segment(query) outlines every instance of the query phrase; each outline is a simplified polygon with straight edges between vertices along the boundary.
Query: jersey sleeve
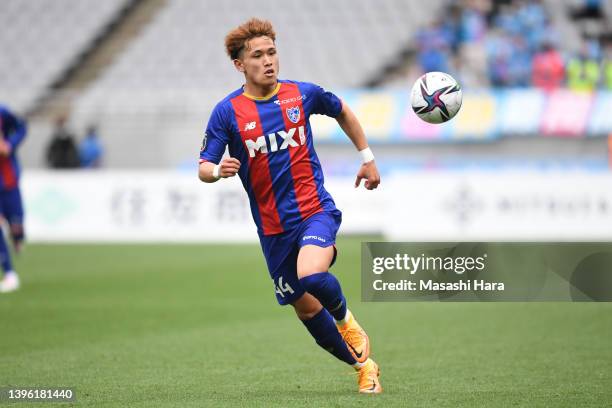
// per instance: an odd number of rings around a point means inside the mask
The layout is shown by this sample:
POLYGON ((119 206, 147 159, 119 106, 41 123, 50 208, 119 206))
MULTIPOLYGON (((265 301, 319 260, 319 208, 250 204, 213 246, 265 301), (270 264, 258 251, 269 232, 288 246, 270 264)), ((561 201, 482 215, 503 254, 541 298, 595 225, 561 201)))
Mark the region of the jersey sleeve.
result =
POLYGON ((226 113, 222 105, 218 104, 215 108, 212 113, 205 131, 200 152, 200 163, 208 161, 217 164, 219 163, 225 151, 225 149, 230 139, 229 124, 226 113))
POLYGON ((313 84, 309 84, 312 90, 312 94, 314 98, 313 109, 312 114, 321 114, 335 118, 342 112, 342 102, 340 98, 331 92, 325 90, 320 86, 313 84))

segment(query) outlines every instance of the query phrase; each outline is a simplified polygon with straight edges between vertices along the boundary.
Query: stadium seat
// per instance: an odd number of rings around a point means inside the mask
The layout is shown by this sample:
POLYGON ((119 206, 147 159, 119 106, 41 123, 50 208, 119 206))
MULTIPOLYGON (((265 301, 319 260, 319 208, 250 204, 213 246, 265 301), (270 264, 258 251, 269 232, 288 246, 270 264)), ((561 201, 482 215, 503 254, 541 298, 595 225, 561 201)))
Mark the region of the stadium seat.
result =
POLYGON ((51 84, 72 64, 128 2, 128 0, 110 0, 104 1, 84 0, 25 1, 19 0, 3 0, 0 16, 0 25, 2 32, 0 39, 0 47, 2 54, 0 61, 0 92, 4 103, 10 104, 15 111, 25 111, 32 107, 33 102, 42 95, 51 84))

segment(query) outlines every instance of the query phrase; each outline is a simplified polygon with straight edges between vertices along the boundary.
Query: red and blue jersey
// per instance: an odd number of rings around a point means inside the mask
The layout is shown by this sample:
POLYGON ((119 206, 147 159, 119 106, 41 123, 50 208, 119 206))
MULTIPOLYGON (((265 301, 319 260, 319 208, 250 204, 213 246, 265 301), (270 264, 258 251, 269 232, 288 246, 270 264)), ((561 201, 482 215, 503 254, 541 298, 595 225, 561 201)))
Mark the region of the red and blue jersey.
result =
POLYGON ((252 215, 261 235, 273 235, 294 229, 305 219, 319 212, 338 212, 333 199, 325 189, 322 168, 313 146, 313 140, 309 117, 313 114, 322 114, 336 118, 342 110, 342 102, 338 97, 316 85, 309 83, 280 80, 273 94, 264 98, 257 98, 247 95, 242 88, 233 92, 216 105, 209 120, 200 155, 200 162, 209 161, 218 165, 228 145, 229 154, 242 163, 238 174, 249 197, 252 215))
POLYGON ((0 156, 0 190, 4 191, 13 189, 17 187, 20 173, 20 167, 15 153, 17 148, 25 137, 27 129, 25 122, 13 114, 5 107, 0 104, 0 137, 11 146, 11 153, 8 157, 0 156))

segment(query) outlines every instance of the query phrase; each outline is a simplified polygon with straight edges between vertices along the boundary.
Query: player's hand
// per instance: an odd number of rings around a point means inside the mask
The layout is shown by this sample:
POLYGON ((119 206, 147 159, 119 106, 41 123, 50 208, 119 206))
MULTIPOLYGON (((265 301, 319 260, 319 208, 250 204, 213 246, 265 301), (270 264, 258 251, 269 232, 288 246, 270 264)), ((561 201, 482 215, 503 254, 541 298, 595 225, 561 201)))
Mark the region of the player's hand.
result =
POLYGON ((238 172, 241 164, 238 159, 232 157, 228 157, 223 159, 219 164, 220 165, 219 174, 220 178, 226 178, 235 176, 238 172))
POLYGON ((11 154, 12 148, 10 144, 3 138, 1 139, 0 140, 0 156, 3 157, 7 157, 11 154))
POLYGON ((376 189, 380 183, 380 177, 375 163, 373 159, 372 161, 362 164, 357 174, 355 185, 356 189, 360 184, 362 179, 366 179, 364 184, 366 189, 371 190, 376 189))

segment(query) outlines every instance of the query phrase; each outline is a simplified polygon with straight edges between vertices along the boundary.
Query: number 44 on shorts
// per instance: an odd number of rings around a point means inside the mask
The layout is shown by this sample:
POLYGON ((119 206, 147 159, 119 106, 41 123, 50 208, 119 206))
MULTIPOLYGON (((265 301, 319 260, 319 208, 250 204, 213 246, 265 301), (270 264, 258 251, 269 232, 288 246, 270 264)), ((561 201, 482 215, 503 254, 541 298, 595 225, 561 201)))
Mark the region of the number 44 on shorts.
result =
POLYGON ((295 292, 294 291, 288 283, 283 282, 283 278, 284 277, 280 276, 275 287, 275 292, 281 296, 283 298, 285 297, 285 293, 293 294, 295 292))

